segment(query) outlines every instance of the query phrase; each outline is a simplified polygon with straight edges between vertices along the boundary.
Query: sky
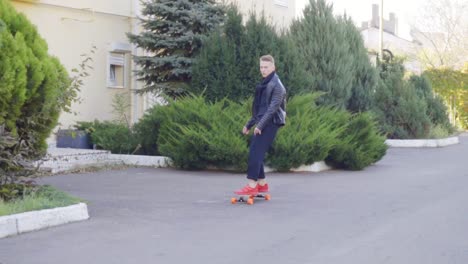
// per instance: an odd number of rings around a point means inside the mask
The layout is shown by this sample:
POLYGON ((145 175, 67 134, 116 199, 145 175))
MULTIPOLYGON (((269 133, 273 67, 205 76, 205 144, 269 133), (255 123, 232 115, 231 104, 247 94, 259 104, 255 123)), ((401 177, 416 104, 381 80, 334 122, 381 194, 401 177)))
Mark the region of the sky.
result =
MULTIPOLYGON (((409 25, 412 18, 422 7, 424 4, 424 0, 384 0, 384 19, 389 19, 389 12, 394 12, 399 22, 398 29, 398 35, 403 38, 410 40, 411 38, 409 34, 410 27, 409 25)), ((372 16, 372 4, 380 4, 382 0, 326 0, 330 3, 333 3, 334 10, 336 14, 342 14, 346 11, 347 14, 351 16, 355 23, 360 27, 361 22, 370 20, 372 16)), ((298 12, 310 1, 308 0, 296 0, 298 12)))

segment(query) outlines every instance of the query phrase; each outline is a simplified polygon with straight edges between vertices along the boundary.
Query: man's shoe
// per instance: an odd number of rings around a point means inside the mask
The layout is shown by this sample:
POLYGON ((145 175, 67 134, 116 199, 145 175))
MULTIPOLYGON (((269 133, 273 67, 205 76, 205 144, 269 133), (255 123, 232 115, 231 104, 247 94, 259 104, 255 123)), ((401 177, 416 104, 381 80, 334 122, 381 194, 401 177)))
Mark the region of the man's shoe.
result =
POLYGON ((248 185, 247 185, 241 189, 234 192, 235 194, 240 195, 257 195, 258 193, 258 183, 257 186, 253 188, 248 185))
POLYGON ((260 193, 265 193, 269 192, 269 187, 267 183, 266 184, 262 186, 263 185, 257 184, 259 194, 260 193))

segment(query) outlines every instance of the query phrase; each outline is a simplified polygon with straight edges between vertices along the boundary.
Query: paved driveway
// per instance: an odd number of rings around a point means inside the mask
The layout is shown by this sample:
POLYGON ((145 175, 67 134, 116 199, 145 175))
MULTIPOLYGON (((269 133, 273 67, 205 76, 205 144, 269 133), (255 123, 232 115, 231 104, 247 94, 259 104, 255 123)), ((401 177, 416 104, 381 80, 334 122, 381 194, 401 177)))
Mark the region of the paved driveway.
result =
POLYGON ((258 201, 253 207, 244 204, 230 205, 231 191, 244 183, 244 175, 221 172, 190 172, 167 169, 136 168, 124 170, 54 176, 42 180, 89 201, 90 220, 0 240, 0 264, 76 264, 81 263, 114 264, 159 263, 166 264, 209 263, 218 264, 259 263, 282 264, 342 264, 379 264, 383 263, 406 264, 468 264, 468 137, 462 135, 460 144, 438 149, 391 149, 383 160, 363 171, 331 171, 319 173, 274 173, 269 175, 272 194, 272 201, 258 201))

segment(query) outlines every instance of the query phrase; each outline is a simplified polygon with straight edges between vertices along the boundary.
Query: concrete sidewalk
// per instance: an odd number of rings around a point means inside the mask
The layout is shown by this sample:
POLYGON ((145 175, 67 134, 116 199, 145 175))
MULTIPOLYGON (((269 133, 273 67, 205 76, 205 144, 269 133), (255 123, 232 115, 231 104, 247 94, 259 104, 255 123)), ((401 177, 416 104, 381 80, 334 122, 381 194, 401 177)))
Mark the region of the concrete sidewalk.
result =
POLYGON ((90 220, 0 240, 0 264, 22 264, 95 263, 100 264, 171 263, 225 263, 318 264, 435 263, 468 264, 468 205, 468 172, 467 168, 468 136, 462 135, 459 144, 443 148, 409 149, 391 148, 383 160, 363 171, 353 172, 336 170, 319 173, 273 173, 268 175, 272 193, 272 201, 259 201, 252 206, 241 204, 231 205, 229 201, 232 191, 244 184, 244 175, 220 172, 191 172, 168 169, 135 168, 126 170, 52 176, 41 180, 89 201, 90 220))

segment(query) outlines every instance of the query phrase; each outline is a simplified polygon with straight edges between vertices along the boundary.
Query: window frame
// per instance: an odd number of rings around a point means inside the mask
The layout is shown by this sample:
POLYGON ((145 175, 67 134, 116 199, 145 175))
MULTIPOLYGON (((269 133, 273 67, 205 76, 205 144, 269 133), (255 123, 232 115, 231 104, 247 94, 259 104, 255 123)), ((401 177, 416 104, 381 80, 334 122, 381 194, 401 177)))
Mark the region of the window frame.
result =
MULTIPOLYGON (((126 73, 128 64, 127 61, 127 57, 125 52, 115 51, 109 51, 107 58, 107 67, 106 71, 107 73, 106 80, 106 84, 108 88, 112 88, 123 89, 127 87, 127 82, 126 73), (111 78, 111 74, 112 76, 111 69, 112 65, 114 65, 116 70, 117 69, 119 68, 116 67, 122 67, 122 82, 120 86, 118 80, 114 82, 111 78)), ((114 71, 114 78, 117 78, 117 75, 115 69, 114 71)))

